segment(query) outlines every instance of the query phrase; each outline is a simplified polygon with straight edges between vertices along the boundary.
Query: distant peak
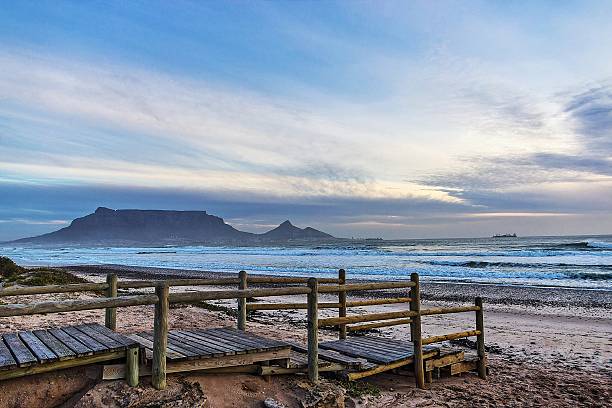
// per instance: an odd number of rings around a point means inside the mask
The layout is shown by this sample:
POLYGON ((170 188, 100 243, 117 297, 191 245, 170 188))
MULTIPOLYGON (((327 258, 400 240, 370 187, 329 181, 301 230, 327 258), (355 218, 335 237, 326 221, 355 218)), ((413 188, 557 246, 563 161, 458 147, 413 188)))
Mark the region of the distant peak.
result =
POLYGON ((114 212, 115 211, 111 209, 106 207, 98 207, 95 211, 96 214, 112 212, 114 212))
POLYGON ((284 221, 284 222, 279 225, 281 226, 293 226, 293 224, 288 220, 284 221))

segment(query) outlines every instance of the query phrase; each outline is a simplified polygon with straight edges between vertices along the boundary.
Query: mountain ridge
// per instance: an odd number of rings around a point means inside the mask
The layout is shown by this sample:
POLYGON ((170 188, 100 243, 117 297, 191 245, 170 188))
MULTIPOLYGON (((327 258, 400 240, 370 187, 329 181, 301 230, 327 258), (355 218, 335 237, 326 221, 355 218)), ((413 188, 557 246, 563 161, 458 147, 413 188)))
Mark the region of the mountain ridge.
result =
POLYGON ((259 234, 241 231, 228 224, 220 217, 209 214, 205 211, 156 210, 124 209, 112 209, 104 207, 98 207, 95 212, 75 219, 68 226, 55 231, 37 236, 24 238, 8 242, 12 244, 54 244, 139 245, 183 245, 201 243, 236 243, 240 244, 283 241, 333 239, 331 235, 308 226, 304 229, 294 226, 288 219, 272 230, 259 234))

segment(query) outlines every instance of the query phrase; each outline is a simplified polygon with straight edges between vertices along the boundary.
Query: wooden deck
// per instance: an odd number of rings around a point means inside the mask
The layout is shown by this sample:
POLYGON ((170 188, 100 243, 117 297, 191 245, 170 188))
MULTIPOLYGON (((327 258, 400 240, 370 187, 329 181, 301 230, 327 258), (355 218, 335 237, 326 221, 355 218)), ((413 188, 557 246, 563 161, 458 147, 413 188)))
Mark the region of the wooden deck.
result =
POLYGON ((141 347, 137 342, 125 336, 114 332, 99 324, 84 324, 75 326, 3 334, 0 338, 0 379, 14 378, 26 375, 99 362, 112 360, 125 357, 127 350, 141 347))

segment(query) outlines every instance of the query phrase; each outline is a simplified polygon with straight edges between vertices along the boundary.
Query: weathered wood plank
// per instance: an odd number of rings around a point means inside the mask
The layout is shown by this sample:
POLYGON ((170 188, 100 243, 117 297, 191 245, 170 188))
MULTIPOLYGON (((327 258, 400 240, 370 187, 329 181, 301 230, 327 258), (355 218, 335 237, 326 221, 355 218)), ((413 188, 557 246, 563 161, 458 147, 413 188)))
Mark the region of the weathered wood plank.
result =
POLYGON ((391 312, 374 313, 350 316, 319 319, 318 326, 319 327, 348 324, 373 321, 415 317, 416 315, 414 311, 397 311, 391 312))
POLYGON ((104 346, 106 350, 111 351, 117 351, 122 350, 126 348, 123 344, 107 336, 102 334, 95 330, 89 325, 80 325, 78 326, 74 326, 75 328, 96 341, 104 346))
POLYGON ((455 352, 445 354, 441 357, 428 360, 425 363, 425 371, 432 371, 436 368, 444 367, 449 365, 463 361, 465 356, 463 351, 453 351, 455 352))
MULTIPOLYGON (((147 355, 147 359, 150 359, 152 357, 153 341, 147 338, 145 338, 137 334, 130 334, 127 336, 135 341, 145 348, 147 355)), ((188 357, 174 350, 168 349, 167 352, 167 358, 170 360, 186 359, 188 357)))
POLYGON ((0 371, 0 380, 3 380, 41 373, 54 371, 66 368, 92 364, 104 361, 108 361, 125 357, 125 351, 117 351, 119 352, 106 353, 95 355, 85 356, 78 358, 62 361, 51 362, 46 364, 23 367, 10 370, 0 371))
MULTIPOLYGON (((324 349, 319 346, 319 358, 325 360, 336 363, 340 363, 350 368, 359 368, 366 364, 368 360, 353 357, 345 355, 341 353, 329 350, 324 349)), ((303 353, 307 353, 307 346, 294 343, 290 343, 292 349, 303 353)))
POLYGON ((59 340, 46 330, 34 330, 33 334, 50 349, 53 351, 60 361, 71 359, 76 357, 76 353, 69 348, 59 340))
MULTIPOLYGON (((172 373, 205 370, 212 373, 245 373, 257 373, 257 368, 253 363, 289 358, 289 350, 277 350, 275 351, 267 351, 259 353, 217 357, 213 358, 174 362, 167 362, 166 373, 172 373)), ((112 365, 104 369, 103 374, 103 379, 108 380, 125 378, 125 365, 112 365)), ((151 376, 151 368, 148 366, 141 366, 139 372, 139 376, 151 376)))
MULTIPOLYGON (((170 342, 167 342, 166 351, 172 351, 180 354, 186 359, 190 359, 197 358, 199 354, 194 353, 175 344, 170 345, 170 342)), ((139 336, 145 338, 149 340, 154 343, 154 336, 150 333, 142 332, 136 334, 139 336)))
POLYGON ((77 357, 85 356, 93 354, 93 350, 88 347, 64 331, 60 328, 48 329, 49 334, 50 333, 57 339, 75 353, 77 357))
POLYGON ((171 331, 168 334, 168 343, 171 345, 177 345, 182 348, 189 350, 194 353, 199 357, 206 358, 216 356, 224 355, 224 353, 207 347, 196 343, 189 338, 185 338, 185 337, 171 331))
POLYGON ((37 363, 39 361, 22 342, 16 333, 8 333, 3 335, 3 338, 6 345, 10 350, 13 355, 15 360, 19 367, 26 367, 37 363))
POLYGON ((230 344, 222 339, 217 338, 209 333, 203 332, 197 333, 193 331, 177 331, 191 338, 196 341, 225 353, 229 355, 236 354, 242 354, 246 353, 243 347, 236 346, 235 344, 230 344))
POLYGON ((95 323, 91 323, 86 325, 90 327, 90 328, 103 335, 110 338, 126 347, 130 348, 138 345, 138 342, 124 335, 115 332, 106 327, 95 323))
POLYGON ((250 352, 263 351, 269 348, 274 348, 269 346, 266 342, 250 339, 245 336, 236 335, 231 331, 225 331, 218 329, 213 329, 209 330, 205 330, 201 332, 204 336, 206 334, 216 336, 221 339, 225 339, 228 341, 233 341, 235 344, 240 346, 240 348, 246 352, 250 352))
POLYGON ((157 295, 139 295, 137 296, 129 296, 114 298, 108 298, 86 299, 32 303, 24 304, 12 304, 0 305, 0 317, 21 316, 26 315, 88 310, 102 309, 109 307, 121 307, 154 304, 157 300, 157 295))
POLYGON ((228 327, 224 327, 222 328, 212 329, 235 335, 262 343, 265 347, 282 347, 286 346, 286 343, 277 340, 264 337, 248 332, 239 332, 238 330, 228 327))
POLYGON ((0 370, 4 370, 13 368, 17 366, 17 362, 14 359, 10 351, 7 347, 0 336, 0 370))
POLYGON ((108 348, 104 345, 74 327, 63 327, 62 330, 67 334, 73 337, 93 351, 94 354, 98 354, 103 352, 108 351, 108 348))
POLYGON ((329 342, 320 344, 321 348, 334 350, 349 356, 362 358, 376 363, 387 364, 401 358, 401 355, 396 355, 380 354, 369 349, 365 349, 361 347, 357 347, 355 344, 351 344, 341 341, 329 342))
POLYGON ((23 343, 25 344, 41 363, 56 361, 58 360, 58 356, 42 342, 31 332, 27 331, 25 332, 19 332, 18 334, 23 343))

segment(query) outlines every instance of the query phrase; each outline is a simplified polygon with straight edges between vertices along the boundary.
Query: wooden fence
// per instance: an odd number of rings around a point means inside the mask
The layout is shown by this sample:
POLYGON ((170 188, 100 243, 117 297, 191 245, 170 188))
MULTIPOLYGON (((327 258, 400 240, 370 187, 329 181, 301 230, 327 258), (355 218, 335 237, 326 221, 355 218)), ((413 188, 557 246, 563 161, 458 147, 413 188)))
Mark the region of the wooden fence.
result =
POLYGON ((337 326, 340 340, 346 338, 347 332, 398 325, 409 324, 414 351, 414 368, 417 387, 425 388, 423 353, 424 345, 473 336, 477 336, 478 372, 481 379, 486 377, 482 299, 476 298, 474 306, 422 309, 420 303, 420 287, 418 274, 413 273, 410 280, 388 282, 346 283, 346 271, 340 269, 336 278, 267 277, 249 276, 242 270, 236 278, 208 279, 176 279, 152 281, 118 281, 116 274, 109 274, 105 283, 91 283, 29 287, 9 287, 0 290, 0 297, 27 295, 92 291, 105 293, 105 298, 0 305, 0 317, 101 309, 105 309, 105 325, 112 330, 116 330, 117 308, 142 305, 155 305, 152 374, 152 384, 158 390, 166 387, 166 352, 168 337, 168 320, 169 304, 211 300, 238 299, 237 329, 245 330, 247 322, 247 311, 287 309, 307 309, 308 351, 308 375, 311 381, 318 381, 318 332, 321 327, 337 326), (422 338, 421 321, 423 316, 463 312, 476 312, 476 330, 422 338), (407 296, 365 300, 347 301, 347 292, 382 290, 388 289, 409 289, 407 296), (348 308, 355 307, 395 304, 408 303, 408 310, 347 316, 348 308), (289 295, 307 295, 306 303, 248 303, 249 298, 283 296, 289 295), (174 286, 217 286, 238 285, 238 289, 171 293, 169 289, 174 286), (155 294, 118 296, 118 288, 155 288, 155 294), (338 317, 318 319, 318 309, 338 308, 338 317), (338 302, 319 302, 319 293, 338 293, 338 302), (277 287, 249 288, 249 284, 298 285, 277 287))

